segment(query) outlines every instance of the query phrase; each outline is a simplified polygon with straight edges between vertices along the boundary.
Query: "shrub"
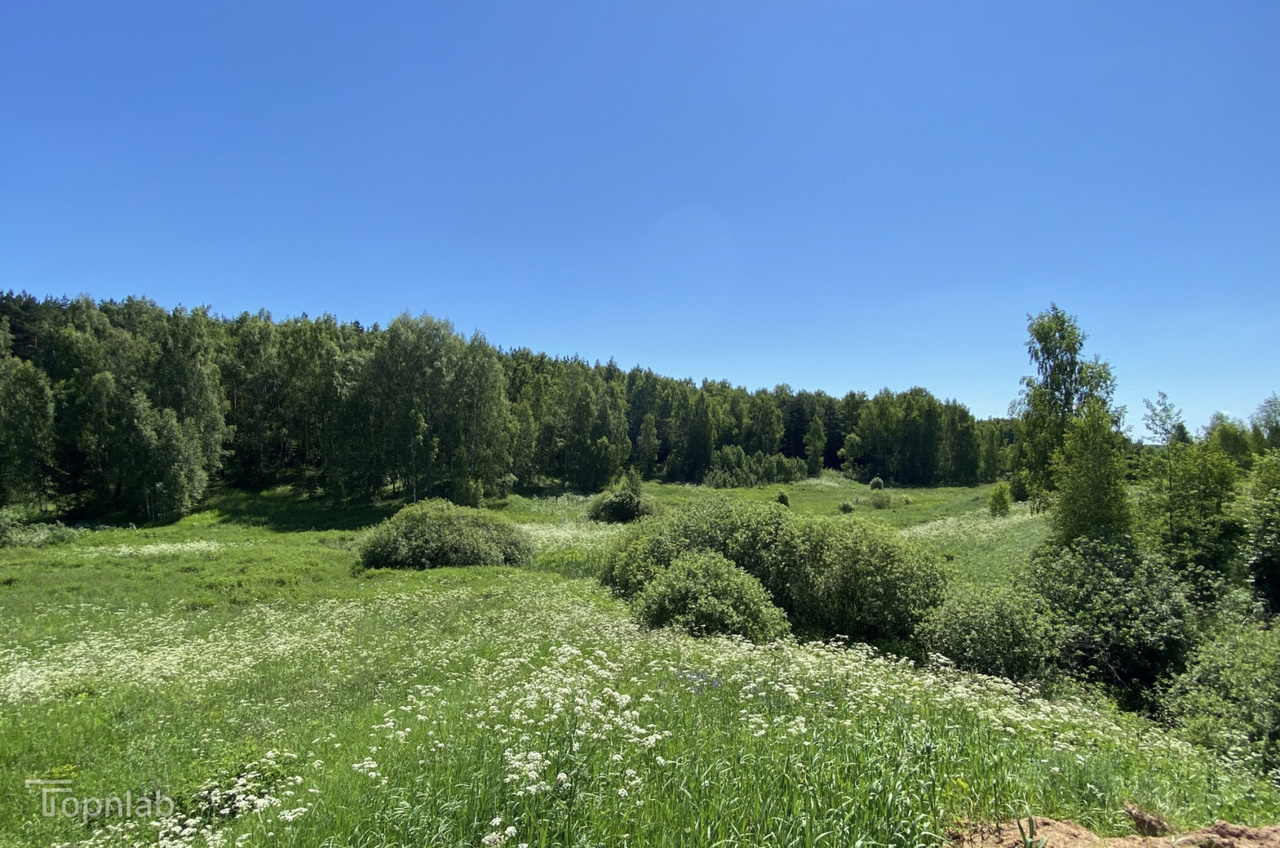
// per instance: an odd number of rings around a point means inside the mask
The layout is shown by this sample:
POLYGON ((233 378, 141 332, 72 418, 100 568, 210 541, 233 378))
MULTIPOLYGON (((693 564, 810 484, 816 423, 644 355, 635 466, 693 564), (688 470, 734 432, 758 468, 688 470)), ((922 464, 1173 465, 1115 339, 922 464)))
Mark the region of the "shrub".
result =
POLYGON ((1244 762, 1260 774, 1272 773, 1274 778, 1280 778, 1280 629, 1257 622, 1230 628, 1196 650, 1191 656, 1185 673, 1177 677, 1163 694, 1162 705, 1165 717, 1192 741, 1244 762))
POLYGON ((788 458, 779 453, 768 455, 760 451, 749 455, 738 445, 728 445, 718 449, 712 454, 711 467, 702 481, 703 485, 714 488, 749 487, 761 485, 793 482, 807 477, 807 464, 803 458, 788 458))
POLYGON ((779 491, 775 499, 777 503, 778 503, 785 507, 790 507, 789 497, 785 491, 779 491))
POLYGON ((1063 656, 1070 667, 1091 678, 1119 688, 1132 707, 1159 678, 1181 671, 1195 638, 1191 606, 1172 568, 1163 559, 1139 554, 1129 539, 1118 543, 1080 540, 1066 548, 1045 548, 1034 557, 1030 574, 1031 585, 1051 605, 1062 626, 1063 656))
POLYGON ((71 542, 79 535, 79 531, 67 527, 56 521, 45 523, 28 523, 18 508, 0 508, 0 548, 11 547, 27 547, 38 548, 71 542))
POLYGON ((1010 488, 1005 482, 1000 481, 991 490, 988 501, 988 507, 991 517, 1002 517, 1007 515, 1011 509, 1010 488))
POLYGON ((925 614, 917 633, 920 642, 927 651, 944 655, 962 669, 1017 680, 1041 677, 1057 652, 1055 632, 1044 600, 1038 595, 1005 586, 985 586, 981 588, 966 587, 953 590, 942 603, 925 614))
POLYGON ((732 538, 736 533, 754 524, 768 525, 780 518, 784 511, 780 506, 744 504, 714 497, 659 517, 646 518, 632 525, 614 544, 607 555, 601 581, 612 587, 623 597, 632 597, 660 572, 669 566, 679 554, 689 550, 715 551, 729 556, 732 538))
POLYGON ((843 634, 862 641, 910 642, 926 612, 943 601, 948 580, 936 557, 924 548, 901 539, 895 532, 869 521, 837 521, 812 517, 800 524, 799 556, 808 559, 807 568, 793 568, 789 575, 797 617, 813 622, 826 634, 843 634), (812 594, 807 599, 802 593, 807 588, 812 594))
POLYGON ((880 489, 871 492, 869 496, 869 503, 873 509, 882 510, 891 507, 891 497, 887 491, 880 489))
POLYGON ((645 587, 635 599, 634 614, 641 623, 654 628, 674 626, 696 635, 737 634, 756 642, 765 642, 784 636, 790 629, 784 612, 773 604, 761 583, 716 552, 689 552, 681 555, 664 571, 645 587))
POLYGON ((884 481, 878 476, 874 476, 869 483, 869 489, 873 491, 878 490, 882 490, 884 487, 884 481))
POLYGON ((1018 472, 1012 476, 1010 484, 1010 495, 1013 501, 1017 503, 1023 503, 1029 500, 1030 496, 1030 489, 1025 472, 1018 472))
POLYGON ((696 504, 663 517, 646 519, 632 526, 615 544, 607 556, 602 580, 624 597, 633 597, 662 575, 680 555, 690 551, 716 552, 761 582, 776 605, 786 611, 794 625, 829 635, 842 634, 860 640, 910 639, 924 611, 940 602, 946 578, 932 556, 904 541, 891 531, 868 522, 796 516, 778 505, 745 504, 716 499, 696 504))
POLYGON ((851 501, 846 500, 839 503, 839 511, 843 514, 849 514, 854 512, 855 506, 851 501))
POLYGON ((594 498, 588 508, 588 516, 591 520, 612 523, 629 523, 655 512, 655 507, 652 501, 642 495, 641 480, 638 471, 632 469, 627 474, 622 485, 614 490, 603 493, 594 498))
POLYGON ((506 519, 474 508, 456 506, 445 501, 431 500, 403 508, 393 516, 366 532, 359 542, 360 563, 363 568, 397 568, 420 569, 444 566, 479 565, 522 565, 531 561, 535 549, 527 533, 506 519))

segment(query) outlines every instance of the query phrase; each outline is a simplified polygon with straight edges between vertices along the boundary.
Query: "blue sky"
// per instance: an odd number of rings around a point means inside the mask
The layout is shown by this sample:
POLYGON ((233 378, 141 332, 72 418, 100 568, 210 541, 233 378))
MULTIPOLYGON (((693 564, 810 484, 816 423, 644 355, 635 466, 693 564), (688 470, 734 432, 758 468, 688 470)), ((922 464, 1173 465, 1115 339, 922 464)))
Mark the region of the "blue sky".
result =
POLYGON ((431 313, 501 345, 649 367, 669 375, 842 392, 921 385, 984 416, 1003 414, 1027 372, 1026 317, 1057 301, 1090 334, 1085 350, 1111 361, 1138 436, 1142 399, 1165 390, 1197 428, 1218 408, 1244 418, 1280 383, 1280 5, 1269 2, 1031 2, 381 3, 39 3, 0 6, 0 286, 44 295, 147 296, 166 306, 207 304, 224 315, 266 308, 278 317, 307 313, 384 323, 402 311, 431 313))

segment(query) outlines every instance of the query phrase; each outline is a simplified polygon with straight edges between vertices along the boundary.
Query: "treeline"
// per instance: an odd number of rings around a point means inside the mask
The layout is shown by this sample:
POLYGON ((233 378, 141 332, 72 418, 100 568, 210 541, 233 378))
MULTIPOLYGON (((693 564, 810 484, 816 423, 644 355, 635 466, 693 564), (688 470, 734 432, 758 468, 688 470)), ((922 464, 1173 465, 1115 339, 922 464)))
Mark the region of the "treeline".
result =
POLYGON ((327 316, 276 321, 264 312, 223 319, 202 308, 165 310, 149 300, 43 299, 11 292, 0 296, 0 457, 0 503, 40 502, 84 512, 120 511, 155 519, 188 511, 217 475, 241 488, 287 482, 346 496, 388 491, 410 499, 442 495, 463 504, 522 485, 564 485, 594 492, 633 467, 647 478, 725 486, 785 482, 829 468, 906 484, 971 484, 995 479, 1007 467, 1010 422, 978 422, 960 402, 939 400, 925 390, 834 396, 782 386, 753 392, 722 382, 677 380, 644 370, 492 347, 479 333, 467 339, 441 319, 403 315, 382 329, 327 316))

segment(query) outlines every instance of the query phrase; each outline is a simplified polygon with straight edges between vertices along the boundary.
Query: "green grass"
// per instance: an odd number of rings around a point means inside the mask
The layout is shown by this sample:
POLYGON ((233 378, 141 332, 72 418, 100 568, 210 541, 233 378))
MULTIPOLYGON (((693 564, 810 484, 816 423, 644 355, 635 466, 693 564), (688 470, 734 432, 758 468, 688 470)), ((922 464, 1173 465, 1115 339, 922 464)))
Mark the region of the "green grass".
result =
POLYGON ((1019 580, 1026 569, 1031 552, 1046 539, 1050 531, 1048 515, 1044 513, 1033 513, 1027 504, 1017 504, 1006 517, 992 517, 983 509, 910 527, 902 531, 905 536, 929 545, 949 563, 953 576, 960 582, 972 585, 1006 584, 1019 580))
MULTIPOLYGON (((195 821, 173 844, 334 845, 577 845, 754 845, 943 844, 942 833, 962 820, 1006 819, 1026 802, 1038 814, 1074 819, 1106 833, 1124 832, 1123 804, 1134 802, 1189 826, 1224 819, 1255 823, 1280 820, 1280 793, 1135 717, 1072 701, 1045 703, 1003 682, 917 668, 861 648, 781 643, 765 647, 639 631, 623 606, 592 581, 563 576, 585 571, 614 530, 578 520, 569 504, 516 504, 512 514, 538 530, 543 551, 533 569, 475 568, 350 575, 356 526, 377 516, 268 494, 231 499, 167 527, 93 532, 58 548, 0 552, 0 845, 155 845, 147 824, 113 834, 68 818, 44 818, 27 778, 69 777, 79 798, 162 791, 195 821), (231 789, 244 776, 239 802, 261 808, 235 816, 231 789)), ((914 492, 902 515, 977 577, 999 580, 1000 568, 980 566, 984 552, 1005 550, 1011 562, 1040 525, 1038 518, 983 524, 965 502, 975 491, 914 492)), ((791 486, 793 508, 820 511, 840 498, 791 486)), ((674 507, 684 486, 656 489, 674 507)))

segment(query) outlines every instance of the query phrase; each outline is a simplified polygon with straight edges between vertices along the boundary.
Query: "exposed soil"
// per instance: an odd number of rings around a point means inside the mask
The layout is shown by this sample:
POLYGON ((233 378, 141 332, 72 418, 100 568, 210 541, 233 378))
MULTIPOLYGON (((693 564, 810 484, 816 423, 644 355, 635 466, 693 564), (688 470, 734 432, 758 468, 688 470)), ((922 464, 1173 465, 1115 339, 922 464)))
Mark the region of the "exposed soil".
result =
MULTIPOLYGON (((1280 848, 1280 825, 1261 828, 1252 828, 1220 822, 1211 827, 1188 833, 1157 833, 1162 829, 1158 820, 1154 827, 1148 827, 1148 823, 1135 819, 1135 825, 1138 829, 1157 831, 1148 837, 1138 835, 1105 839, 1072 822, 1035 817, 1035 843, 1046 837, 1045 848, 1153 848, 1157 846, 1189 848, 1280 848)), ((1023 838, 1017 824, 1010 822, 1005 824, 980 826, 956 838, 953 844, 960 848, 1023 848, 1023 838)))

